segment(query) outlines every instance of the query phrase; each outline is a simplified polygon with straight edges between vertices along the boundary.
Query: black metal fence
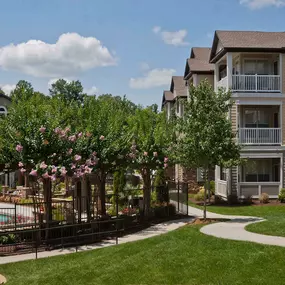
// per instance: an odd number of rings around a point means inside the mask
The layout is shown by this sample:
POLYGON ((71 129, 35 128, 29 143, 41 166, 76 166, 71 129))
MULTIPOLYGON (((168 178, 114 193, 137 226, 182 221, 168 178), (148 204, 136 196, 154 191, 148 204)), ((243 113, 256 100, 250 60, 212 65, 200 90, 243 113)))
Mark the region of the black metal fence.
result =
MULTIPOLYGON (((143 193, 142 189, 132 189, 116 195, 113 193, 106 193, 106 197, 105 206, 107 215, 102 215, 100 197, 96 196, 84 197, 76 197, 71 200, 54 200, 50 203, 46 203, 39 199, 34 199, 34 203, 18 204, 9 204, 4 208, 0 208, 0 256, 30 252, 37 254, 38 251, 75 246, 86 245, 108 238, 112 238, 118 241, 118 237, 127 231, 136 230, 145 225, 144 219, 142 219, 143 193)), ((182 183, 168 182, 166 186, 153 188, 150 216, 150 220, 155 220, 173 217, 178 213, 188 216, 188 188, 186 183, 182 183)))

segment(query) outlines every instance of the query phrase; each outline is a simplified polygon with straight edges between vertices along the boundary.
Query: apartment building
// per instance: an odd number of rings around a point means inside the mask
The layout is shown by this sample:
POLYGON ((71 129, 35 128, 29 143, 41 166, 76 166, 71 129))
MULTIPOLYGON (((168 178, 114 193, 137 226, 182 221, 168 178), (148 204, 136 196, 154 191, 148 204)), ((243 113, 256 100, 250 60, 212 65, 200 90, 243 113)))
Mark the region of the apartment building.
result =
POLYGON ((210 57, 210 63, 214 65, 214 82, 215 90, 221 87, 231 90, 234 103, 229 115, 233 130, 236 134, 237 142, 242 145, 241 157, 246 159, 246 164, 228 169, 217 166, 215 171, 216 189, 216 194, 226 198, 232 195, 241 198, 251 197, 258 198, 262 193, 266 193, 272 198, 276 198, 285 184, 284 175, 285 161, 284 157, 285 151, 285 32, 228 31, 215 31, 210 57))
MULTIPOLYGON (((190 57, 186 61, 184 76, 173 76, 171 81, 170 90, 163 92, 162 108, 166 110, 167 115, 169 118, 173 109, 177 116, 182 116, 184 111, 183 105, 183 101, 188 99, 189 93, 189 87, 192 83, 195 87, 203 80, 207 79, 210 84, 214 85, 214 64, 209 63, 211 48, 205 47, 193 47, 190 52, 190 57)), ((187 170, 180 166, 181 165, 176 165, 175 168, 170 170, 172 174, 176 181, 184 181, 190 183, 192 183, 192 187, 198 186, 197 182, 202 182, 202 174, 200 169, 187 170)), ((214 174, 210 176, 214 180, 214 174)))

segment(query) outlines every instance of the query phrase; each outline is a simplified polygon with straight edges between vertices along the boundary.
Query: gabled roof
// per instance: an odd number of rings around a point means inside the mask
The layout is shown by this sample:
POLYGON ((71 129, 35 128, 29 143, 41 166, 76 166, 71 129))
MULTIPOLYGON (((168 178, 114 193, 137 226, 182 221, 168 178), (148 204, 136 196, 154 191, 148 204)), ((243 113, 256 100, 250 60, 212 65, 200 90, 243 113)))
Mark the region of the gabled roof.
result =
POLYGON ((190 58, 187 59, 186 64, 184 76, 184 79, 188 79, 193 73, 213 73, 214 69, 214 65, 210 63, 209 62, 211 48, 205 47, 193 47, 190 54, 190 58))
POLYGON ((285 52, 285 32, 273 32, 251 31, 216 31, 214 37, 212 48, 210 56, 210 62, 214 62, 220 58, 224 54, 228 51, 240 51, 245 50, 260 51, 285 52), (218 44, 222 48, 217 51, 218 44))
POLYGON ((162 102, 162 106, 163 106, 168 102, 172 102, 174 99, 174 94, 170 91, 164 91, 163 94, 162 102))
POLYGON ((188 88, 186 85, 186 83, 183 76, 172 76, 171 87, 170 85, 170 90, 174 95, 175 99, 177 97, 187 97, 188 95, 188 88))

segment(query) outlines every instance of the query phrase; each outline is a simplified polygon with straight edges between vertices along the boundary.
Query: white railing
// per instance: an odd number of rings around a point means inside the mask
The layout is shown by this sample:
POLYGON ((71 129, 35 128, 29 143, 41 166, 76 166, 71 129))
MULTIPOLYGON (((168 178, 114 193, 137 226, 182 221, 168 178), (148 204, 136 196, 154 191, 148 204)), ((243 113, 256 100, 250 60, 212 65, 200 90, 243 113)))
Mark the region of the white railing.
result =
POLYGON ((266 193, 268 194, 270 198, 277 198, 279 193, 280 185, 281 187, 281 182, 239 182, 238 185, 238 196, 241 198, 248 198, 246 197, 258 198, 262 193, 266 193))
POLYGON ((247 92, 280 92, 280 75, 259 75, 255 74, 257 75, 232 75, 232 90, 234 91, 247 92))
POLYGON ((227 181, 219 180, 217 181, 217 185, 216 194, 217 194, 223 197, 227 197, 227 181))
POLYGON ((281 145, 281 128, 239 128, 239 142, 240 144, 251 145, 281 145))
POLYGON ((227 85, 228 79, 229 78, 225 77, 223 78, 219 81, 217 83, 217 88, 227 88, 227 85))

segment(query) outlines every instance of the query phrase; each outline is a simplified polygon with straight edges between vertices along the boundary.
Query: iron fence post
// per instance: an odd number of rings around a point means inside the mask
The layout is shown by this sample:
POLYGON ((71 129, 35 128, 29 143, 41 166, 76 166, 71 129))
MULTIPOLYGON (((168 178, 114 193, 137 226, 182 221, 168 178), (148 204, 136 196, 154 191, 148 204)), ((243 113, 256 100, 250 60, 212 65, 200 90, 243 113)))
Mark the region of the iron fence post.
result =
POLYGON ((179 193, 180 189, 180 184, 178 180, 177 185, 177 193, 178 193, 177 197, 178 211, 179 214, 180 210, 180 204, 179 206, 180 202, 180 196, 179 198, 180 191, 179 193))
POLYGON ((17 228, 17 205, 15 202, 14 207, 14 216, 15 228, 15 232, 17 228))

